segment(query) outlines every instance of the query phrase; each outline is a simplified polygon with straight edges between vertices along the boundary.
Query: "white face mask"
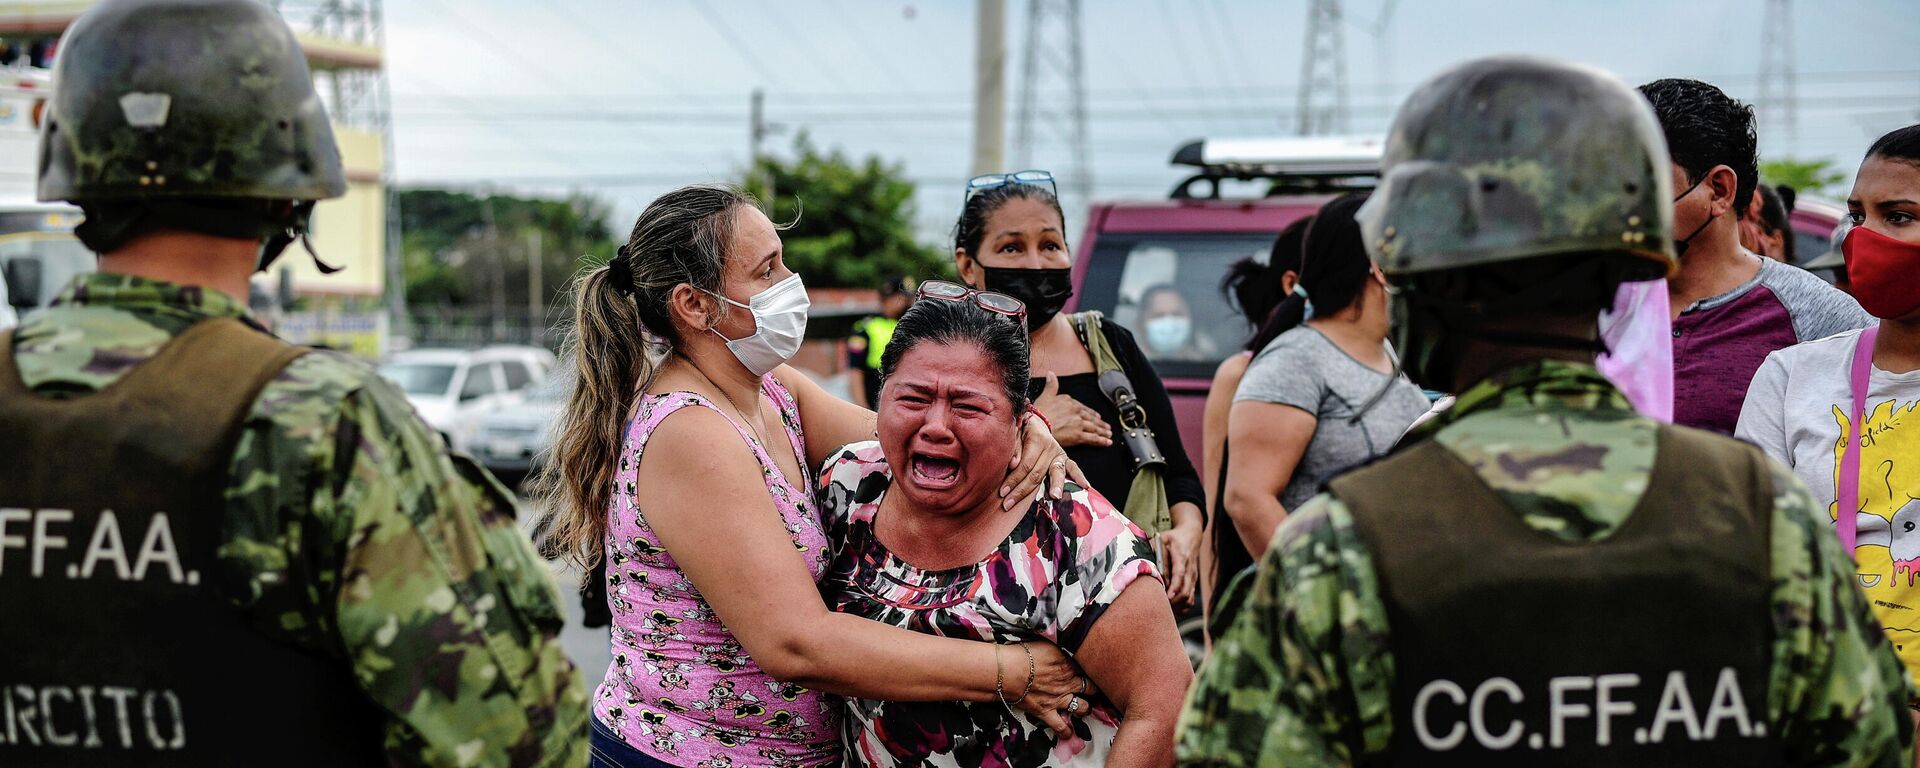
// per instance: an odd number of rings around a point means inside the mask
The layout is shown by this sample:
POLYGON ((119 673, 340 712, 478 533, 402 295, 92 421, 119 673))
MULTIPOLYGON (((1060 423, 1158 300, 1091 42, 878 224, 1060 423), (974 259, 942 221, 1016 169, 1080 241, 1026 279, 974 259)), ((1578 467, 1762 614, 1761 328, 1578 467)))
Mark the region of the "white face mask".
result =
POLYGON ((1149 346, 1158 353, 1169 353, 1179 351, 1187 342, 1191 333, 1191 318, 1181 315, 1168 315, 1148 319, 1145 324, 1149 346))
POLYGON ((790 360, 801 348, 811 302, 800 277, 797 273, 752 297, 749 304, 742 304, 717 293, 712 294, 729 304, 747 309, 752 313, 756 326, 754 334, 737 340, 728 339, 716 330, 709 329, 721 337, 739 361, 755 376, 763 376, 790 360))

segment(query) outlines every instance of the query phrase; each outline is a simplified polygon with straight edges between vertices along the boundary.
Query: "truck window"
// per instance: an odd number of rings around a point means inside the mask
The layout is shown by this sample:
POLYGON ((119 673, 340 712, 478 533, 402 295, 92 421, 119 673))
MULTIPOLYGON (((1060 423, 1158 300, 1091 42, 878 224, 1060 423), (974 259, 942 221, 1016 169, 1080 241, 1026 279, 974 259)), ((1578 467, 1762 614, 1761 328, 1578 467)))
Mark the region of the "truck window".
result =
POLYGON ((1250 256, 1263 262, 1268 258, 1275 233, 1201 233, 1103 234, 1095 248, 1083 288, 1080 309, 1097 309, 1131 331, 1162 377, 1210 377, 1220 361, 1239 349, 1252 329, 1220 292, 1220 281, 1231 263, 1250 256))

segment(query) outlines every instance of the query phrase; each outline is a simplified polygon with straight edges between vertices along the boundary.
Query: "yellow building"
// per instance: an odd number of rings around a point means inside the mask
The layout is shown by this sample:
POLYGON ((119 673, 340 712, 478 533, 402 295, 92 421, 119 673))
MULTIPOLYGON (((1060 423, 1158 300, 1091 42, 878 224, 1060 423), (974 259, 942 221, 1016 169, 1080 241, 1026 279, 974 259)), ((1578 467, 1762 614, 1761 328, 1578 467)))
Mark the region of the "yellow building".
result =
MULTIPOLYGON (((346 269, 331 275, 321 275, 296 243, 275 266, 272 284, 279 285, 281 270, 289 271, 295 294, 328 311, 357 313, 379 309, 387 270, 386 124, 382 50, 378 46, 378 3, 345 4, 318 0, 279 0, 271 3, 292 23, 314 74, 316 87, 329 109, 349 184, 345 197, 320 203, 314 213, 312 240, 315 251, 327 262, 346 269)), ((37 41, 54 40, 96 0, 0 0, 0 38, 21 51, 37 41)), ((38 160, 28 157, 0 157, 6 168, 33 169, 38 160)))

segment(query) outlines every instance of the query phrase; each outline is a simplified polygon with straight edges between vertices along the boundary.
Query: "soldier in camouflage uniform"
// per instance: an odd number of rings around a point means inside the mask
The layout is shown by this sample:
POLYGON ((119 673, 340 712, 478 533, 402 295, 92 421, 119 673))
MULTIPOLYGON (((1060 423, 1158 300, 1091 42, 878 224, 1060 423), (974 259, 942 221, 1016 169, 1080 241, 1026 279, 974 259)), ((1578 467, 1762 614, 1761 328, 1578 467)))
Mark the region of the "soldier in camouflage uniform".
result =
POLYGON ((1737 442, 1643 418, 1593 366, 1599 312, 1622 282, 1660 277, 1672 270, 1668 161, 1653 115, 1634 93, 1604 72, 1533 59, 1503 58, 1470 62, 1429 82, 1403 106, 1387 144, 1382 187, 1360 216, 1371 252, 1396 285, 1397 346, 1415 380, 1461 393, 1450 410, 1409 434, 1390 457, 1337 479, 1278 530, 1244 611, 1204 667, 1181 719, 1177 755, 1187 765, 1908 765, 1912 742, 1906 677, 1851 578, 1853 569, 1803 486, 1789 472, 1737 442))
POLYGON ((295 36, 272 10, 252 0, 112 0, 94 5, 66 33, 42 146, 40 197, 76 201, 88 216, 78 235, 101 256, 101 273, 77 278, 50 307, 0 340, 0 598, 7 616, 0 624, 0 765, 361 765, 560 766, 585 764, 587 698, 556 637, 560 624, 553 579, 516 525, 513 496, 471 461, 449 455, 396 389, 363 363, 336 353, 292 347, 268 335, 246 311, 247 278, 303 234, 313 201, 343 194, 346 184, 332 135, 295 36))

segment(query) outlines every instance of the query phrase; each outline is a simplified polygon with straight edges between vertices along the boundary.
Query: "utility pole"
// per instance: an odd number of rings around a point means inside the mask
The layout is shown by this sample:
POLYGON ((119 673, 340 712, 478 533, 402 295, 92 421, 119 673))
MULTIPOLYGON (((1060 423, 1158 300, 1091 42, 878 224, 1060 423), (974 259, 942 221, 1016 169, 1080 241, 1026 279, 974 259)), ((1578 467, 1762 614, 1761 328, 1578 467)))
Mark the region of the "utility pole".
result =
POLYGON ((1785 138, 1784 144, 1777 138, 1773 139, 1773 147, 1791 149, 1797 146, 1797 123, 1796 72, 1791 5, 1790 0, 1767 0, 1764 13, 1761 47, 1761 66, 1759 87, 1763 126, 1779 125, 1785 138))
POLYGON ((1308 16, 1297 112, 1299 117, 1297 132, 1302 135, 1348 132, 1348 89, 1341 0, 1309 0, 1308 16))
POLYGON ((543 272, 544 262, 543 239, 544 232, 536 226, 528 231, 527 238, 528 267, 529 271, 528 288, 528 311, 531 343, 536 346, 544 346, 545 342, 546 317, 543 272))
POLYGON ((1005 171, 1004 153, 1005 135, 1005 0, 977 0, 976 77, 971 175, 976 175, 1005 171))
POLYGON ((493 330, 489 343, 497 343, 502 324, 506 320, 505 279, 505 256, 500 245, 491 188, 484 193, 482 210, 485 229, 486 248, 492 268, 491 281, 493 330))
POLYGON ((765 122, 764 103, 764 90, 757 88, 752 91, 750 109, 750 158, 751 168, 750 177, 759 176, 763 187, 765 204, 771 208, 775 199, 774 179, 771 170, 763 168, 764 155, 763 150, 764 141, 771 132, 771 127, 765 122))
POLYGON ((1023 66, 1020 108, 1016 120, 1016 165, 1023 169, 1033 167, 1039 127, 1042 122, 1064 123, 1059 132, 1069 137, 1071 164, 1063 178, 1083 206, 1090 201, 1092 187, 1091 168, 1088 158, 1088 139, 1084 68, 1080 29, 1080 0, 1029 0, 1023 66), (1040 103, 1043 84, 1063 84, 1069 96, 1063 110, 1049 109, 1040 103))

